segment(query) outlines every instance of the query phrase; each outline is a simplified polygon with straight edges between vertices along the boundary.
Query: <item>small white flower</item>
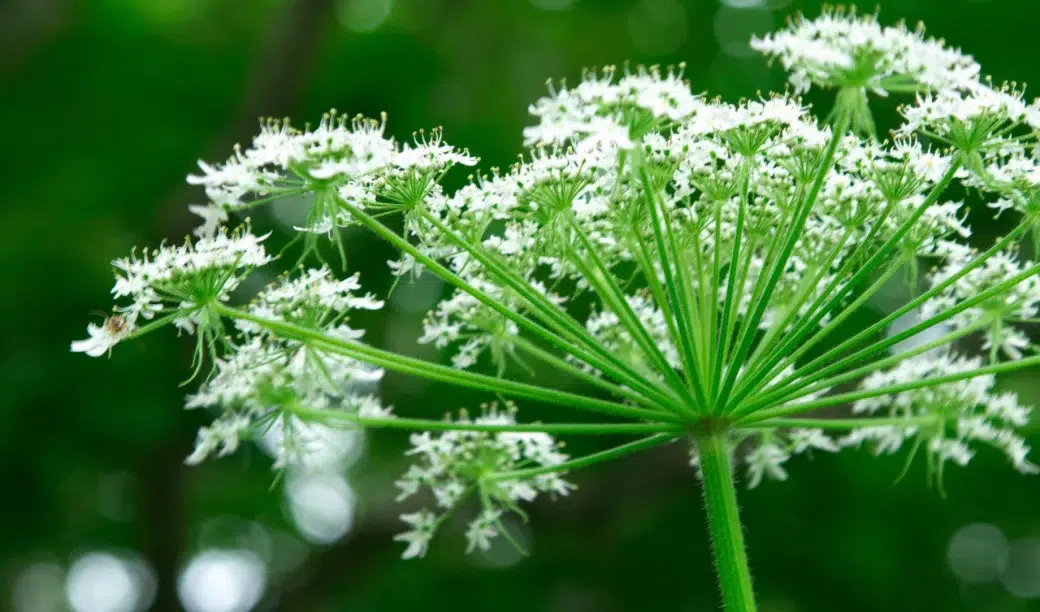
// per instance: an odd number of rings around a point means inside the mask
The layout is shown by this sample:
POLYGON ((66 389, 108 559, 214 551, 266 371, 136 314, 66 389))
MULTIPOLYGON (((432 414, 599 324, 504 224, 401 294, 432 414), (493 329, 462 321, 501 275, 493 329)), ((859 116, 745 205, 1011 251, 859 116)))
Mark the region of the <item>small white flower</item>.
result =
POLYGON ((121 315, 113 315, 105 320, 102 325, 88 324, 88 339, 71 342, 71 352, 83 352, 92 357, 98 357, 110 352, 113 347, 133 332, 134 328, 132 321, 121 315))
POLYGON ((745 459, 749 481, 747 486, 752 489, 759 484, 764 476, 768 476, 772 479, 782 481, 787 479, 787 472, 782 466, 791 456, 777 444, 767 441, 762 443, 746 455, 745 459))
POLYGON ((414 513, 400 515, 401 520, 413 528, 409 530, 394 536, 394 540, 403 542, 408 545, 402 555, 403 559, 421 558, 426 554, 429 544, 436 530, 437 520, 435 515, 426 511, 422 511, 414 513))
POLYGON ((466 532, 467 544, 466 552, 469 553, 476 549, 484 551, 489 550, 491 543, 491 539, 499 535, 499 531, 498 527, 500 518, 502 514, 500 510, 492 509, 485 509, 475 520, 470 523, 466 532))

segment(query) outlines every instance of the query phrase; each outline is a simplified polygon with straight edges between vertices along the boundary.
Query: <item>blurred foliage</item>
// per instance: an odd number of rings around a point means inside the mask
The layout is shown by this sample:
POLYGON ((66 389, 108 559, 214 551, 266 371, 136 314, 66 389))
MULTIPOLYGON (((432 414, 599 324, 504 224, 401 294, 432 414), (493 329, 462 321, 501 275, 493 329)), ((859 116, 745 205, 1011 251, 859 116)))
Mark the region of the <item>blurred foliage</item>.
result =
MULTIPOLYGON (((4 280, 0 423, 0 609, 13 609, 18 577, 31 562, 50 561, 63 565, 87 550, 133 550, 145 557, 159 579, 154 607, 177 610, 176 574, 195 551, 235 541, 236 526, 255 521, 271 533, 264 609, 582 611, 715 609, 714 585, 697 486, 680 447, 576 476, 582 488, 573 498, 537 508, 524 532, 533 555, 483 558, 463 556, 459 533, 447 533, 423 562, 400 562, 390 482, 401 467, 399 436, 375 433, 350 477, 360 503, 354 529, 335 545, 303 547, 263 454, 256 450, 190 470, 181 464, 204 417, 180 408, 191 347, 168 332, 118 349, 109 360, 69 354, 67 343, 82 336, 91 312, 109 308, 110 262, 131 248, 185 235, 194 224, 185 207, 202 196, 183 184, 198 158, 221 159, 254 131, 256 116, 293 116, 301 125, 332 106, 349 113, 389 113, 389 131, 406 140, 414 129, 443 125, 447 139, 483 157, 482 167, 508 165, 518 152, 526 106, 544 91, 546 77, 579 80, 582 68, 613 63, 684 63, 693 88, 731 99, 783 88, 783 75, 747 50, 748 36, 774 28, 797 9, 815 15, 818 3, 777 0, 512 0, 8 0, 0 5, 0 132, 3 136, 0 278, 4 280), (217 517, 238 517, 238 523, 212 523, 217 517)), ((1014 597, 996 580, 970 586, 959 582, 946 557, 950 537, 966 523, 991 523, 1013 540, 1040 537, 1040 487, 991 455, 947 476, 948 499, 925 487, 920 464, 893 486, 904 460, 848 453, 795 465, 790 483, 765 485, 742 496, 749 546, 763 612, 862 611, 1026 611, 1040 603, 1014 597)), ((995 80, 1040 81, 1040 4, 1033 0, 895 0, 880 3, 882 20, 924 20, 931 33, 973 53, 995 80)), ((487 399, 397 376, 387 376, 382 393, 403 414, 433 416, 487 399)), ((361 322, 374 343, 434 359, 427 348, 414 345, 423 313, 408 306, 422 291, 361 322)), ((388 287, 385 246, 361 234, 350 236, 349 262, 373 289, 388 287)), ((1006 381, 1029 400, 1040 399, 1036 373, 1026 372, 1006 381)), ((1040 595, 1040 558, 1026 560, 1022 573, 1040 595)), ((972 215, 984 243, 989 213, 972 215)), ((545 407, 530 406, 524 413, 536 418, 545 407)), ((592 449, 584 440, 570 450, 592 449)), ((895 101, 880 113, 892 117, 895 101)))

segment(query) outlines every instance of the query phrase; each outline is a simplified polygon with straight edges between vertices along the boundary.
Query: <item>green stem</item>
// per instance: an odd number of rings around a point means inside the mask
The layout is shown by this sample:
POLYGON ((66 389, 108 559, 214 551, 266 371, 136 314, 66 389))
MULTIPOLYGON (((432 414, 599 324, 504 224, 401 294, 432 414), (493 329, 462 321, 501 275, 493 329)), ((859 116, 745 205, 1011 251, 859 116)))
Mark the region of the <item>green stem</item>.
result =
POLYGON ((536 432, 583 435, 614 435, 625 434, 677 432, 681 431, 681 426, 670 424, 646 423, 544 423, 490 424, 407 418, 381 418, 361 417, 347 412, 336 410, 316 410, 297 407, 290 410, 292 414, 306 420, 339 420, 363 427, 412 430, 417 431, 468 431, 492 433, 513 433, 536 432))
POLYGON ((510 480, 533 477, 544 474, 564 472, 615 459, 620 457, 668 443, 676 439, 676 433, 660 433, 655 435, 599 452, 574 459, 555 465, 496 473, 486 476, 484 480, 493 481, 510 480))
POLYGON ((835 430, 848 430, 866 427, 887 426, 914 426, 918 427, 932 425, 939 421, 937 414, 932 416, 910 417, 849 418, 778 418, 737 426, 738 429, 770 429, 793 428, 813 428, 835 430))
POLYGON ((520 336, 516 336, 512 340, 516 348, 542 361, 558 371, 568 374, 575 378, 613 394, 624 398, 652 410, 660 409, 659 405, 626 387, 616 385, 600 377, 585 371, 520 336))
POLYGON ((673 260, 669 255, 669 247, 664 239, 670 222, 663 208, 659 215, 655 189, 640 155, 635 155, 632 162, 644 191, 660 263, 674 314, 679 334, 681 355, 686 377, 700 404, 697 409, 702 412, 707 410, 707 399, 698 376, 698 361, 694 348, 694 340, 691 327, 697 325, 690 310, 690 303, 684 294, 680 295, 684 287, 673 275, 672 266, 673 260))
POLYGON ((873 362, 864 366, 831 378, 824 378, 829 374, 828 370, 811 375, 814 382, 804 383, 798 380, 793 388, 789 387, 767 392, 759 396, 758 399, 746 406, 742 414, 748 414, 766 406, 783 404, 807 395, 828 389, 842 383, 850 381, 877 370, 888 367, 948 344, 978 331, 990 323, 987 321, 981 321, 967 327, 947 334, 933 341, 873 362))
POLYGON ((427 379, 504 395, 524 398, 579 409, 589 410, 618 416, 655 421, 675 421, 674 417, 669 413, 633 407, 614 402, 602 400, 479 374, 400 355, 359 343, 329 337, 316 330, 258 316, 217 304, 214 309, 227 317, 247 320, 262 326, 274 333, 312 343, 320 348, 381 367, 427 379))
POLYGON ((778 258, 772 262, 768 278, 756 303, 752 305, 750 317, 744 322, 737 343, 737 349, 727 369, 717 401, 717 406, 725 406, 729 400, 729 395, 752 344, 757 330, 770 302, 773 293, 791 256, 811 211, 816 202, 827 175, 833 167, 838 146, 848 126, 848 116, 840 116, 809 191, 805 199, 796 210, 778 258))
POLYGON ((702 474, 704 499, 708 517, 708 523, 725 612, 755 612, 756 607, 740 521, 728 445, 724 430, 696 435, 696 439, 702 474))
MULTIPOLYGON (((601 300, 612 310, 634 341, 638 344, 647 360, 655 364, 661 374, 676 391, 684 395, 686 399, 693 400, 691 396, 646 327, 633 310, 605 262, 598 255, 592 242, 573 215, 568 214, 566 219, 581 243, 594 267, 588 265, 574 246, 569 244, 569 250, 574 258, 573 262, 583 274, 601 300)), ((686 412, 690 413, 689 406, 682 405, 686 412)))
MULTIPOLYGON (((668 395, 646 383, 639 375, 592 339, 582 328, 576 326, 558 311, 541 312, 542 319, 550 328, 545 328, 482 292, 414 246, 405 239, 359 208, 341 199, 339 205, 363 225, 388 242, 411 256, 447 283, 467 293, 492 310, 543 340, 564 350, 593 367, 634 389, 647 397, 666 404, 671 401, 668 395), (550 315, 562 317, 563 321, 554 318, 550 315), (588 351, 582 349, 580 345, 588 346, 588 351)), ((468 248, 470 253, 490 269, 494 262, 488 262, 484 254, 456 236, 451 230, 429 215, 428 220, 461 248, 468 248)), ((519 295, 524 296, 524 286, 513 286, 519 295)), ((540 306, 541 302, 529 302, 532 307, 540 306)), ((500 273, 502 279, 511 280, 500 273)), ((535 298, 545 298, 536 293, 535 298)))
MULTIPOLYGON (((1011 243, 1029 228, 1029 220, 1025 220, 990 248, 960 270, 932 288, 852 337, 843 341, 800 368, 799 376, 829 364, 833 364, 838 357, 849 348, 862 344, 864 340, 872 337, 889 326, 896 319, 916 309, 933 297, 937 296, 1011 243)), ((948 310, 941 314, 946 315, 941 319, 934 317, 916 326, 920 330, 933 326, 961 311, 948 310)), ((1014 280, 1010 285, 1002 284, 996 291, 1002 291, 1040 270, 1031 268, 1026 275, 1014 280)), ((985 298, 975 295, 975 301, 968 305, 960 304, 962 310, 985 298)), ((789 378, 778 383, 775 387, 779 387, 790 383, 793 379, 789 378)), ((997 292, 991 289, 987 295, 993 295, 997 292)))
POLYGON ((741 429, 753 423, 764 421, 777 417, 782 417, 811 411, 818 408, 850 403, 858 400, 916 390, 988 375, 1014 371, 1040 365, 1040 355, 1014 361, 997 364, 947 375, 935 376, 929 378, 872 389, 826 396, 821 399, 759 410, 743 418, 737 420, 736 423, 741 429))

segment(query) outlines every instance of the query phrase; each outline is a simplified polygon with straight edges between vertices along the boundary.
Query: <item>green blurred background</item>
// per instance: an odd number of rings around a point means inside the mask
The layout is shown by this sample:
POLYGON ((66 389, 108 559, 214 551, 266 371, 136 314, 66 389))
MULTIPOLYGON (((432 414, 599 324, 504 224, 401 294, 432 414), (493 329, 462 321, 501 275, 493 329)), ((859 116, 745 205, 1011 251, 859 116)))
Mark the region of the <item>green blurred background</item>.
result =
MULTIPOLYGON (((269 457, 256 448, 193 469, 181 465, 205 416, 180 408, 192 347, 166 332, 117 349, 110 359, 88 359, 67 349, 109 305, 110 261, 132 248, 184 236, 196 222, 185 209, 203 195, 183 183, 198 158, 221 160, 254 132, 258 115, 316 121, 330 106, 351 113, 390 113, 389 131, 403 139, 419 128, 443 125, 447 140, 482 156, 482 168, 511 163, 518 152, 528 104, 543 93, 547 77, 579 79, 582 67, 616 63, 684 63, 693 87, 732 100, 783 87, 783 75, 747 49, 748 37, 780 26, 796 9, 815 15, 818 3, 777 0, 120 0, 3 0, 0 4, 0 131, 2 135, 0 357, 0 610, 101 612, 146 609, 216 612, 253 609, 382 611, 411 610, 593 611, 718 609, 696 482, 679 445, 576 475, 580 490, 569 499, 533 507, 530 524, 517 526, 531 556, 496 547, 488 555, 464 555, 460 526, 449 524, 424 561, 400 561, 392 480, 403 468, 400 436, 378 433, 350 441, 325 473, 288 476, 273 487, 269 457)), ((792 462, 792 479, 743 493, 743 511, 761 611, 1040 611, 1040 481, 1015 474, 1000 456, 983 453, 968 470, 948 470, 946 499, 927 487, 921 462, 894 485, 904 459, 851 452, 792 462)), ((1035 0, 900 0, 881 3, 882 20, 925 21, 931 33, 971 52, 997 80, 1040 82, 1040 3, 1035 0)), ((428 283, 402 288, 384 312, 360 321, 375 344, 430 358, 428 349, 415 346, 423 312, 442 289, 428 283)), ((483 398, 389 374, 381 392, 399 413, 433 417, 483 398)), ((350 266, 375 290, 389 286, 384 263, 391 252, 366 234, 350 235, 350 266)), ((1030 402, 1040 400, 1035 371, 1001 379, 1030 402)), ((983 211, 973 215, 980 242, 999 229, 983 211)), ((572 452, 594 450, 590 442, 574 441, 572 452)), ((258 226, 277 225, 279 218, 263 217, 258 226)), ((549 414, 535 405, 528 416, 549 414)))

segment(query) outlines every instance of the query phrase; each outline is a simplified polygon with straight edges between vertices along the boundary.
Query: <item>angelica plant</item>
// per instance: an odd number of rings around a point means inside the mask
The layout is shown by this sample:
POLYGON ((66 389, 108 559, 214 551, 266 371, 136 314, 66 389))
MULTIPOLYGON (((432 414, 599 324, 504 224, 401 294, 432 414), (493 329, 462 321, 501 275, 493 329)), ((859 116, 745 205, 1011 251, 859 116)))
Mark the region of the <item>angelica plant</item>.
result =
POLYGON ((862 447, 923 457, 936 485, 949 465, 964 466, 978 452, 1001 451, 1016 471, 1035 474, 1022 431, 1031 409, 997 387, 996 375, 1040 364, 1028 327, 1040 319, 1040 267, 1018 250, 1025 237, 1040 237, 1040 107, 1016 87, 993 85, 971 57, 904 25, 883 26, 874 18, 836 9, 751 43, 789 71, 794 90, 732 104, 691 92, 680 68, 589 71, 574 88, 559 84, 529 108, 535 123, 524 131, 526 152, 510 169, 481 171, 455 192, 441 186, 446 173, 478 162, 434 130, 403 144, 386 135, 386 120, 327 114, 316 127, 294 128, 289 121, 265 121, 253 143, 187 179, 208 195, 194 240, 116 260, 115 311, 71 349, 100 357, 118 344, 170 325, 195 339, 198 386, 186 406, 214 412, 187 463, 227 454, 274 427, 279 433, 276 469, 302 460, 325 427, 382 428, 410 431, 412 465, 399 481, 405 558, 422 557, 450 514, 468 502, 480 507, 465 533, 467 551, 487 548, 495 537, 511 538, 504 516, 526 517, 521 504, 571 492, 573 471, 671 442, 687 444, 703 490, 722 599, 730 612, 756 609, 734 484, 786 479, 792 456, 862 447), (453 290, 428 313, 420 340, 444 352, 450 366, 372 347, 349 321, 353 311, 381 309, 383 302, 322 254, 340 251, 351 226, 369 231, 399 250, 388 269, 402 283, 432 273, 453 290), (248 225, 237 221, 276 201, 302 208, 300 265, 281 275, 249 302, 233 304, 229 296, 250 273, 275 261, 248 225), (441 419, 394 413, 370 389, 387 370, 487 392, 490 404, 441 419), (973 204, 1016 217, 1017 226, 992 244, 972 244, 964 193, 973 204), (873 96, 903 96, 902 123, 881 140, 869 107, 873 96), (556 438, 580 435, 620 436, 632 439, 591 455, 570 457, 556 438), (856 328, 883 287, 909 280, 911 293, 902 305, 856 328), (587 386, 585 394, 544 385, 523 365, 539 362, 587 386), (835 104, 823 120, 795 95, 812 87, 835 90, 835 104), (545 423, 521 422, 525 402, 557 405, 561 418, 545 423), (594 413, 599 422, 567 422, 567 410, 594 413))

